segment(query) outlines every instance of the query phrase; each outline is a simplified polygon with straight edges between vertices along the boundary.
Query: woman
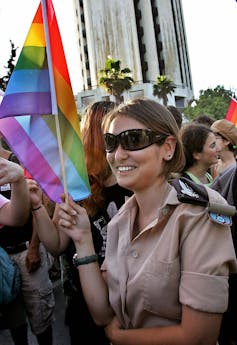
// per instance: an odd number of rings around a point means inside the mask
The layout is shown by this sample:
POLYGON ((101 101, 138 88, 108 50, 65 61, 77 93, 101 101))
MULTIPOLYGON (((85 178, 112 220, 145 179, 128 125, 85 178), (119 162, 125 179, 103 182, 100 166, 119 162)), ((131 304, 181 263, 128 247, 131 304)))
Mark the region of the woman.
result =
MULTIPOLYGON (((86 162, 91 189, 91 196, 87 199, 81 202, 89 214, 94 246, 99 259, 100 264, 104 261, 107 229, 107 224, 124 202, 126 197, 130 196, 132 193, 117 184, 115 176, 112 173, 106 160, 103 134, 101 126, 103 118, 109 111, 115 107, 115 103, 106 101, 93 102, 86 108, 82 117, 81 130, 86 162)), ((37 226, 39 236, 50 253, 56 256, 62 254, 64 271, 64 293, 67 297, 66 318, 66 323, 69 327, 71 345, 77 345, 85 342, 91 345, 109 345, 109 342, 104 333, 103 328, 97 326, 94 322, 89 312, 81 290, 81 286, 77 270, 73 265, 73 256, 76 250, 73 242, 69 236, 57 231, 47 216, 44 207, 37 208, 41 205, 40 193, 35 181, 28 181, 31 191, 32 207, 38 210, 33 213, 37 226)), ((57 223, 57 208, 54 215, 54 222, 57 223)))
POLYGON ((218 120, 213 123, 211 127, 215 135, 217 140, 220 147, 219 158, 218 163, 214 166, 212 170, 214 179, 221 173, 227 169, 236 165, 235 148, 237 144, 237 129, 234 124, 229 121, 225 119, 221 119, 223 120, 218 120))
POLYGON ((181 131, 181 137, 183 144, 186 161, 185 166, 183 170, 183 176, 189 178, 195 182, 199 184, 204 184, 209 187, 212 184, 213 180, 212 176, 209 171, 211 167, 215 165, 218 161, 219 155, 219 146, 216 141, 216 137, 210 128, 204 125, 200 124, 189 124, 184 127, 181 131))
MULTIPOLYGON (((106 333, 113 345, 185 344, 194 345, 198 344, 213 345, 217 340, 222 314, 226 310, 228 299, 228 275, 231 270, 236 271, 236 260, 229 226, 216 223, 210 219, 206 207, 178 202, 176 190, 167 182, 170 173, 180 171, 184 163, 184 156, 178 134, 178 128, 174 118, 163 106, 152 100, 137 99, 119 107, 110 113, 104 123, 107 159, 120 185, 133 191, 134 195, 124 204, 108 225, 105 262, 102 267, 103 277, 98 265, 93 244, 89 220, 85 209, 70 200, 69 204, 64 203, 60 204, 58 229, 73 239, 76 249, 75 264, 78 268, 84 295, 94 320, 99 324, 106 327, 106 333)), ((219 199, 222 204, 226 202, 216 192, 208 188, 208 192, 214 201, 219 199)))
POLYGON ((29 215, 30 207, 29 201, 29 197, 26 182, 24 176, 24 171, 21 166, 4 158, 0 157, 0 187, 0 206, 0 229, 3 225, 14 226, 19 226, 25 223, 29 215), (10 200, 9 200, 2 195, 1 191, 4 190, 4 184, 11 184, 12 188, 12 192, 10 200))

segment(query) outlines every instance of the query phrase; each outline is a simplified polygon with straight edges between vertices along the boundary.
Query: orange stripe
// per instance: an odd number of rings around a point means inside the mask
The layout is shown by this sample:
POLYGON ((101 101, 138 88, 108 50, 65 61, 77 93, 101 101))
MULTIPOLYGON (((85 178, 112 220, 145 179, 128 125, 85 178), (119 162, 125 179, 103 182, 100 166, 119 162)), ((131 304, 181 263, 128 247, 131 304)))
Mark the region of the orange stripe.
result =
POLYGON ((76 107, 74 96, 72 90, 61 76, 56 69, 54 69, 55 85, 57 101, 59 107, 64 115, 71 124, 78 136, 81 138, 81 136, 79 124, 79 120, 76 107))

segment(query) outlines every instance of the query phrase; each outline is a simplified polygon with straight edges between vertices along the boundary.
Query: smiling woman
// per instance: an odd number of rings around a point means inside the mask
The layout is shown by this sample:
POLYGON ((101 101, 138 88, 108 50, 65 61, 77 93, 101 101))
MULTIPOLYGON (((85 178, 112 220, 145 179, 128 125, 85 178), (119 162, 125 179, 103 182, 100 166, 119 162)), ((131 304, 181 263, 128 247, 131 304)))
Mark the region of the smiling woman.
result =
MULTIPOLYGON (((176 189, 168 181, 170 173, 180 171, 184 164, 184 155, 179 135, 179 130, 174 118, 167 108, 152 100, 146 99, 135 99, 114 109, 106 116, 103 126, 107 149, 107 159, 119 185, 135 192, 126 202, 108 224, 105 259, 100 271, 98 263, 94 261, 95 248, 93 246, 89 220, 85 210, 71 200, 60 205, 58 224, 58 231, 73 238, 79 260, 78 270, 84 296, 91 314, 97 325, 104 326, 108 339, 114 344, 137 343, 139 338, 139 345, 164 344, 200 344, 211 345, 216 343, 219 331, 222 313, 226 310, 228 302, 228 273, 237 271, 237 264, 229 224, 219 224, 216 219, 211 220, 206 207, 196 203, 192 198, 183 204, 178 198, 176 189), (163 135, 162 141, 149 139, 163 135), (152 136, 147 135, 152 130, 152 136), (215 253, 210 249, 215 247, 215 253)), ((217 193, 206 186, 206 193, 215 202, 225 205, 225 200, 217 193)))

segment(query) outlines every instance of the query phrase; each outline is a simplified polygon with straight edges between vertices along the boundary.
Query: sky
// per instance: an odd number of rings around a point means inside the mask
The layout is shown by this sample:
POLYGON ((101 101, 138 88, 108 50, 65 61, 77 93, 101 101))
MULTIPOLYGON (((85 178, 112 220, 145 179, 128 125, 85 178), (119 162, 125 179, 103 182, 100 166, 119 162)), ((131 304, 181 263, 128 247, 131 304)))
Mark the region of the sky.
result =
MULTIPOLYGON (((237 0, 182 0, 184 19, 194 92, 195 97, 199 98, 199 91, 222 85, 227 89, 231 89, 237 93, 237 44, 236 40, 237 34, 237 0)), ((2 33, 0 35, 0 76, 4 75, 5 69, 2 67, 7 65, 7 61, 10 56, 10 41, 11 39, 17 48, 18 55, 21 50, 40 0, 0 0, 0 20, 2 33)), ((79 57, 78 49, 76 44, 75 23, 73 16, 73 3, 69 0, 53 0, 54 5, 62 39, 72 85, 74 94, 80 91, 78 65, 79 57)))

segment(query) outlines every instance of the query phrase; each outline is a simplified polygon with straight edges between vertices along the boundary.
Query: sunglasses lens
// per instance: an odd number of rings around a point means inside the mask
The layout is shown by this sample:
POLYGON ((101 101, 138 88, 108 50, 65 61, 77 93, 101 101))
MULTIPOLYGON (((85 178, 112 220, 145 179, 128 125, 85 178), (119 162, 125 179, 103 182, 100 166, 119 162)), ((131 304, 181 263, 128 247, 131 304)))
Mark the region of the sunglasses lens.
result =
POLYGON ((115 135, 108 133, 104 134, 106 152, 113 152, 118 146, 120 143, 124 150, 134 151, 143 149, 155 143, 159 144, 163 143, 166 136, 162 135, 155 134, 155 133, 148 129, 132 129, 119 133, 121 134, 115 135))
POLYGON ((108 133, 106 133, 105 135, 104 133, 105 147, 106 152, 110 152, 114 151, 117 145, 117 137, 115 135, 108 133))
POLYGON ((121 134, 121 143, 123 148, 130 151, 137 150, 144 148, 150 145, 151 143, 150 137, 147 131, 142 129, 135 129, 137 130, 132 130, 126 131, 121 134))

